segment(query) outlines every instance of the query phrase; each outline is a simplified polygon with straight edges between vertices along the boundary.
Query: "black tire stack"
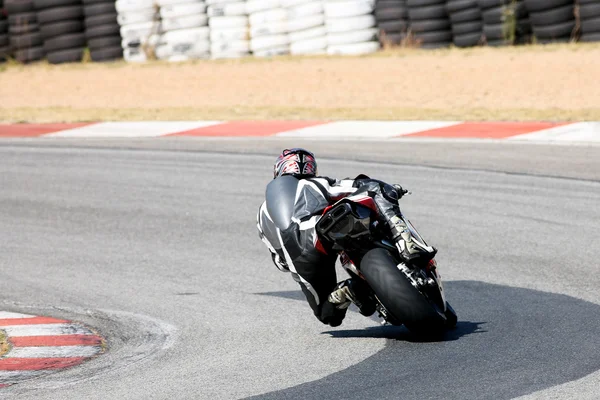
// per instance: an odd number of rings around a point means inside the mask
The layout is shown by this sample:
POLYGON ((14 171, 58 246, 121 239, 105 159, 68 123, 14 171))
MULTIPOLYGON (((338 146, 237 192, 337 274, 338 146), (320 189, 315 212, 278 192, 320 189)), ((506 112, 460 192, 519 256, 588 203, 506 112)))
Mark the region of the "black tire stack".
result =
POLYGON ((446 8, 446 0, 407 0, 410 29, 416 41, 424 48, 434 48, 445 47, 451 44, 453 39, 450 21, 446 8))
POLYGON ((579 0, 579 13, 581 34, 580 41, 585 42, 591 42, 600 41, 600 1, 596 0, 579 0))
POLYGON ((375 6, 375 15, 378 28, 380 33, 379 37, 382 45, 390 44, 395 45, 401 44, 406 37, 408 29, 408 13, 406 4, 406 0, 378 0, 375 6))
POLYGON ((565 42, 570 41, 576 25, 574 11, 574 0, 524 0, 529 14, 534 34, 538 43, 565 42))
POLYGON ((80 0, 34 0, 36 7, 38 21, 40 25, 40 29, 44 42, 44 47, 48 62, 55 64, 71 62, 81 62, 86 45, 83 21, 83 8, 80 0))
POLYGON ((45 54, 42 44, 42 38, 38 28, 37 17, 33 0, 4 0, 4 6, 8 16, 10 46, 12 55, 18 62, 27 63, 43 59, 45 54))
POLYGON ((4 6, 3 1, 4 0, 0 0, 0 63, 6 61, 6 60, 10 54, 10 50, 8 32, 8 23, 3 6, 4 6))
POLYGON ((479 45, 483 37, 483 23, 480 9, 477 0, 448 0, 447 5, 447 9, 450 19, 452 28, 454 45, 458 47, 470 47, 479 45))
POLYGON ((96 62, 116 60, 123 58, 123 51, 121 45, 120 27, 117 21, 117 14, 114 0, 83 0, 85 16, 86 35, 91 55, 91 59, 96 62))
POLYGON ((527 9, 522 0, 478 0, 482 14, 483 24, 483 31, 488 45, 495 46, 509 45, 528 42, 530 38, 531 26, 528 16, 527 9))

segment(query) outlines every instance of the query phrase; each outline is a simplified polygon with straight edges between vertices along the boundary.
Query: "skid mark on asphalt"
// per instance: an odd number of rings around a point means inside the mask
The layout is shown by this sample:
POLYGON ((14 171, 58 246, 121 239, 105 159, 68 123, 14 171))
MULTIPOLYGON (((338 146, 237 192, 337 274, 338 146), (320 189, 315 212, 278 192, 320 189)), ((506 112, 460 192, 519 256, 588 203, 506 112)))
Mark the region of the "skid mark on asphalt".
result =
MULTIPOLYGON (((333 398, 356 399, 370 398, 385 399, 416 399, 433 398, 456 399, 508 399, 524 395, 581 378, 600 369, 600 349, 596 344, 597 333, 600 329, 600 306, 568 296, 472 281, 445 281, 448 299, 457 311, 459 318, 457 329, 448 333, 442 342, 421 342, 402 327, 376 326, 363 330, 345 330, 342 326, 320 332, 338 340, 353 337, 371 337, 388 339, 382 351, 351 367, 321 379, 283 390, 252 397, 252 399, 274 399, 291 398, 314 399, 333 398)), ((305 301, 301 292, 277 292, 268 294, 305 301)))

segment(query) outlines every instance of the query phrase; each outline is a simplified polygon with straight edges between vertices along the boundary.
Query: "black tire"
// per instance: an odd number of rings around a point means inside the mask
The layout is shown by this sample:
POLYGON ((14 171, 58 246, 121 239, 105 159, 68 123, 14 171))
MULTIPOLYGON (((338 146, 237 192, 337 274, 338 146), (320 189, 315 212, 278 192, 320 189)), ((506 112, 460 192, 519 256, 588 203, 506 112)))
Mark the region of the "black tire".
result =
POLYGON ((121 46, 121 42, 122 40, 120 36, 113 36, 109 37, 101 37, 88 40, 88 46, 91 51, 99 50, 104 48, 111 47, 121 46))
POLYGON ((37 23, 37 14, 34 12, 28 12, 26 13, 21 13, 10 15, 9 15, 8 19, 8 23, 13 26, 16 25, 21 25, 33 23, 37 23))
POLYGON ((438 333, 443 330, 446 320, 429 302, 408 280, 396 267, 397 263, 388 251, 384 249, 376 248, 368 252, 363 258, 360 265, 360 269, 366 280, 384 306, 394 318, 396 324, 402 323, 410 330, 416 333, 438 333))
POLYGON ((498 39, 500 40, 486 40, 487 47, 488 46, 494 47, 507 46, 511 44, 511 43, 502 39, 498 39))
POLYGON ((10 44, 11 48, 17 50, 29 48, 34 47, 41 46, 43 42, 41 34, 38 32, 34 32, 28 33, 22 35, 18 35, 10 36, 10 44))
POLYGON ((496 8, 502 6, 506 4, 506 0, 478 0, 479 6, 481 10, 486 10, 492 8, 496 8))
POLYGON ((403 7, 397 7, 395 8, 386 8, 380 9, 376 8, 375 12, 375 16, 377 21, 392 21, 396 20, 405 19, 408 17, 407 9, 403 7))
POLYGON ((505 39, 504 32, 504 25, 502 24, 495 24, 491 25, 484 25, 483 28, 483 33, 484 33, 487 40, 490 41, 504 40, 505 39))
POLYGON ((116 13, 115 2, 111 2, 109 3, 102 3, 87 5, 84 8, 84 13, 86 17, 93 17, 105 14, 111 14, 116 13))
POLYGON ((41 10, 49 8, 67 6, 80 4, 80 0, 33 0, 36 10, 41 10))
POLYGON ((45 40, 58 36, 73 33, 84 32, 84 26, 82 20, 72 20, 70 21, 66 21, 55 23, 43 25, 40 26, 40 31, 45 40))
POLYGON ((591 19, 586 20, 581 22, 581 29, 583 34, 588 34, 600 32, 600 16, 599 18, 591 19))
POLYGON ((415 37, 422 45, 423 48, 427 45, 438 45, 443 46, 451 43, 453 38, 452 32, 448 30, 448 31, 427 32, 415 34, 415 37))
POLYGON ((99 37, 111 36, 120 35, 120 29, 119 25, 115 24, 108 24, 104 25, 96 26, 90 29, 86 30, 85 34, 88 40, 99 37))
POLYGON ((10 26, 9 29, 9 34, 12 35, 19 35, 27 33, 35 32, 39 31, 39 27, 37 23, 33 23, 29 24, 19 25, 10 26))
POLYGON ((98 62, 102 62, 118 60, 123 58, 123 51, 120 45, 113 47, 107 48, 91 51, 91 57, 93 61, 98 62))
POLYGON ((483 29, 483 25, 481 21, 477 21, 473 22, 469 22, 458 24, 452 24, 452 30, 454 37, 458 36, 478 33, 481 34, 483 29))
POLYGON ((81 62, 83 56, 84 48, 73 48, 69 49, 63 50, 47 53, 46 57, 49 63, 54 64, 81 62))
POLYGON ((483 37, 483 33, 481 32, 463 34, 461 35, 455 35, 453 41, 454 45, 458 47, 472 47, 480 45, 482 41, 483 37))
POLYGON ((583 42, 596 42, 600 41, 600 32, 596 33, 589 33, 591 34, 586 33, 581 36, 580 41, 583 42))
POLYGON ((575 26, 575 20, 567 22, 553 25, 549 26, 533 26, 533 30, 535 35, 537 39, 545 40, 549 40, 561 38, 570 38, 574 30, 575 26))
POLYGON ((6 33, 8 30, 8 24, 7 20, 4 20, 0 19, 0 33, 6 33))
POLYGON ((379 29, 385 32, 404 32, 408 30, 409 25, 406 21, 402 20, 399 20, 395 21, 385 21, 378 24, 379 29))
POLYGON ((108 24, 117 24, 117 13, 110 13, 108 14, 104 14, 92 17, 85 17, 85 23, 86 29, 88 29, 97 26, 108 24))
POLYGON ((529 18, 531 22, 534 26, 539 25, 544 26, 562 23, 575 19, 573 3, 569 5, 550 10, 541 12, 533 12, 529 14, 529 18))
POLYGON ((5 10, 9 15, 13 14, 30 12, 35 11, 35 7, 33 1, 34 0, 5 0, 4 5, 5 10))
POLYGON ((583 4, 585 5, 580 5, 579 9, 579 13, 581 20, 594 19, 592 18, 600 17, 600 4, 583 4))
POLYGON ((47 53, 57 52, 62 50, 82 48, 82 47, 86 46, 86 36, 82 33, 75 33, 55 37, 44 42, 44 48, 47 53))
POLYGON ((423 7, 416 7, 408 9, 409 19, 412 21, 426 20, 439 19, 448 19, 448 15, 446 9, 445 4, 436 5, 423 7))
POLYGON ((447 10, 449 14, 458 12, 469 9, 475 8, 479 9, 479 6, 477 0, 449 0, 447 3, 447 10))
POLYGON ((402 8, 406 8, 406 5, 404 1, 396 0, 381 0, 376 2, 376 9, 381 9, 396 8, 400 7, 402 8))
POLYGON ((482 16, 481 12, 478 7, 477 8, 469 9, 454 13, 451 13, 449 17, 452 24, 458 24, 466 22, 478 21, 482 21, 482 16))
POLYGON ((579 5, 580 5, 597 4, 597 0, 580 0, 578 1, 579 5))
POLYGON ((418 7, 436 5, 445 4, 446 0, 407 0, 406 2, 407 6, 412 7, 418 7))
POLYGON ((42 11, 38 12, 38 22, 41 24, 45 24, 62 21, 83 18, 83 7, 79 5, 77 6, 59 7, 47 9, 42 11))
POLYGON ((385 33, 384 35, 380 35, 380 42, 386 44, 384 43, 388 43, 392 45, 397 45, 401 44, 403 40, 405 40, 407 36, 406 33, 385 33))
POLYGON ((482 15, 482 19, 485 24, 495 24, 502 23, 504 19, 503 12, 503 8, 501 7, 497 7, 495 8, 491 8, 487 10, 482 12, 481 17, 482 15))
POLYGON ((0 36, 0 48, 3 48, 9 45, 9 39, 8 35, 3 34, 1 35, 0 36))
POLYGON ((18 62, 26 63, 40 60, 44 58, 45 54, 43 47, 39 46, 39 47, 28 48, 26 49, 18 50, 14 52, 14 57, 18 62))
POLYGON ((5 47, 0 47, 0 62, 6 61, 10 55, 11 54, 9 45, 5 47))
POLYGON ((83 4, 86 5, 90 4, 105 3, 110 3, 110 2, 114 3, 114 1, 112 0, 83 0, 83 4))
POLYGON ((451 26, 450 21, 446 19, 440 20, 415 21, 411 24, 411 31, 417 34, 422 32, 445 31, 449 30, 451 26))
POLYGON ((542 11, 554 9, 559 7, 568 5, 569 4, 573 4, 573 0, 524 0, 527 9, 529 13, 542 11))

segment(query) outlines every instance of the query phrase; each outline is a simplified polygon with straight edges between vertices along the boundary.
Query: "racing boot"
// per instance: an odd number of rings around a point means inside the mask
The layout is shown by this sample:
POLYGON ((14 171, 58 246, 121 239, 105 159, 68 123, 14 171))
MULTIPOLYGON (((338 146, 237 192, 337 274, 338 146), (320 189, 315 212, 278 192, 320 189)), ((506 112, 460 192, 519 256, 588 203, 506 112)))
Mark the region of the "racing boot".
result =
POLYGON ((376 310, 376 303, 368 293, 366 285, 360 282, 356 279, 351 278, 341 282, 337 285, 335 290, 329 295, 328 300, 330 302, 337 305, 337 308, 343 309, 349 307, 350 303, 354 303, 357 307, 362 315, 369 316, 373 314, 376 310))
POLYGON ((399 217, 395 215, 388 221, 391 231, 393 239, 402 256, 406 262, 421 264, 425 264, 435 257, 437 250, 435 247, 430 247, 424 244, 416 243, 412 235, 405 222, 399 217))

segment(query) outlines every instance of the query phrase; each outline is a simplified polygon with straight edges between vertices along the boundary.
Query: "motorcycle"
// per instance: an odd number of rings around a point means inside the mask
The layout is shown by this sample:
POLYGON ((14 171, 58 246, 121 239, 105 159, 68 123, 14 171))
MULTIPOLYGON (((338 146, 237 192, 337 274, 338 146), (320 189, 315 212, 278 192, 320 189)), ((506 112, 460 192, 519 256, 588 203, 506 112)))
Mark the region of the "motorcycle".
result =
MULTIPOLYGON (((428 245, 402 211, 398 217, 406 228, 402 237, 431 255, 424 260, 407 261, 401 256, 402 250, 400 242, 393 244, 390 228, 385 224, 379 222, 378 209, 373 198, 365 193, 357 193, 342 199, 325 209, 320 220, 315 226, 319 239, 329 243, 334 251, 338 253, 342 265, 354 281, 360 282, 360 291, 374 306, 373 311, 361 312, 365 315, 372 315, 376 310, 383 322, 395 325, 405 325, 411 332, 422 335, 438 334, 457 325, 457 314, 446 299, 443 283, 435 258, 436 250, 428 245)), ((399 199, 408 192, 399 188, 399 199)))

